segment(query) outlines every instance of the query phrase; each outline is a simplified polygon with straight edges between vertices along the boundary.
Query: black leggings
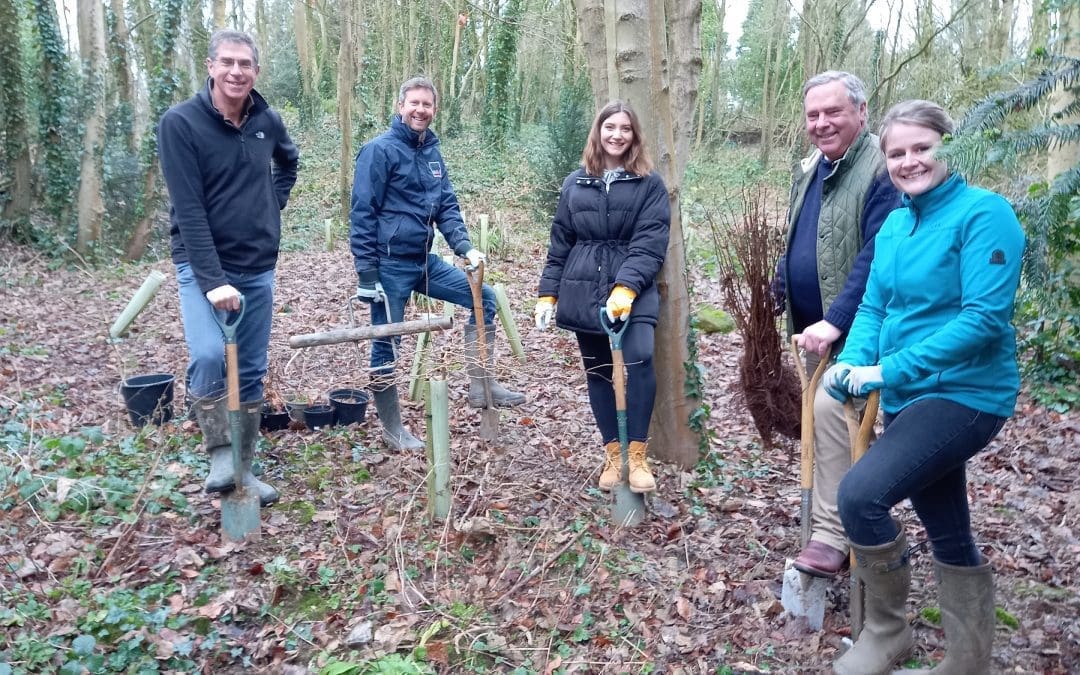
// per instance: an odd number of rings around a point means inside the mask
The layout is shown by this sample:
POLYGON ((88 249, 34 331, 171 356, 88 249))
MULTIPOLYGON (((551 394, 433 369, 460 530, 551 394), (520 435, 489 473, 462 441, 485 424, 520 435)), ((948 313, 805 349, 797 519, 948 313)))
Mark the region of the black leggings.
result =
MULTIPOLYGON (((626 382, 626 394, 628 441, 647 441, 650 420, 656 393, 656 379, 653 364, 654 338, 654 327, 649 323, 634 322, 627 327, 622 337, 622 350, 627 373, 626 382)), ((585 370, 589 397, 592 410, 604 443, 619 440, 614 391, 612 383, 612 356, 610 340, 606 334, 596 334, 576 332, 585 370)))

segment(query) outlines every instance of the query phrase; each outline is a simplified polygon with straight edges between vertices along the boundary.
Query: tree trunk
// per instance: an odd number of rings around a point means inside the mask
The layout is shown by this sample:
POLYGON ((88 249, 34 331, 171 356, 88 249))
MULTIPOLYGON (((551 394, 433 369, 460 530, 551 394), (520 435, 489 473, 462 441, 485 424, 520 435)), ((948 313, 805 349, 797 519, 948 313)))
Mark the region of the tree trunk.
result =
POLYGON ((226 27, 226 5, 225 0, 212 0, 212 10, 211 14, 213 30, 219 30, 226 27))
MULTIPOLYGON (((1060 11, 1058 25, 1061 46, 1059 50, 1062 54, 1074 58, 1080 58, 1080 9, 1075 2, 1060 11)), ((1066 144, 1051 144, 1047 158, 1047 180, 1052 181, 1060 174, 1073 168, 1080 163, 1080 143, 1074 141, 1066 144)), ((1050 103, 1050 114, 1054 115, 1075 104, 1077 85, 1065 87, 1059 85, 1052 96, 1050 103)), ((1058 125, 1069 126, 1080 124, 1080 113, 1075 112, 1055 120, 1058 125)))
POLYGON ((102 198, 103 168, 103 152, 105 136, 105 120, 104 79, 105 61, 104 8, 100 0, 79 0, 77 6, 80 55, 84 64, 84 79, 86 90, 92 99, 85 118, 77 204, 78 220, 76 250, 82 253, 86 252, 90 245, 101 238, 102 224, 105 209, 102 198))
POLYGON ((32 170, 28 139, 28 117, 26 84, 22 69, 19 10, 13 0, 0 0, 0 130, 3 142, 0 152, 11 173, 10 179, 0 181, 0 216, 14 225, 11 233, 14 239, 23 239, 29 232, 29 218, 32 193, 32 170))
MULTIPOLYGON (((72 138, 74 131, 70 128, 68 95, 43 98, 38 111, 39 146, 43 154, 43 175, 47 209, 56 222, 68 224, 72 193, 71 186, 76 182, 75 163, 71 161, 69 149, 74 145, 72 138)), ((42 52, 40 81, 43 91, 56 92, 69 92, 72 87, 68 70, 69 61, 57 19, 55 3, 48 0, 34 0, 34 16, 42 52)))
POLYGON ((302 102, 300 106, 301 118, 304 124, 311 124, 314 120, 317 103, 316 78, 317 69, 314 42, 309 14, 309 7, 306 0, 295 2, 293 15, 294 21, 296 47, 300 73, 302 102))
POLYGON ((692 120, 701 68, 700 34, 701 0, 608 0, 608 12, 600 2, 587 0, 578 6, 579 33, 583 41, 601 34, 614 36, 602 44, 592 43, 585 50, 597 105, 617 97, 630 103, 641 118, 645 140, 668 189, 671 209, 670 241, 665 262, 657 282, 661 297, 654 363, 658 375, 656 403, 651 423, 652 449, 656 457, 688 469, 699 460, 701 436, 691 428, 691 417, 698 418, 699 397, 687 394, 688 372, 697 373, 690 356, 690 309, 680 203, 681 184, 692 138, 692 120), (617 76, 610 77, 607 68, 614 61, 617 76))
MULTIPOLYGON (((183 7, 182 0, 162 0, 159 17, 159 30, 153 43, 157 45, 156 50, 146 53, 147 64, 154 63, 159 75, 151 80, 149 89, 150 111, 150 128, 154 130, 161 116, 172 103, 176 95, 177 81, 174 63, 177 38, 179 34, 183 7)), ((156 146, 156 133, 151 132, 144 136, 140 153, 141 159, 146 167, 145 179, 137 211, 140 215, 126 246, 124 257, 129 260, 138 260, 145 252, 157 211, 159 162, 156 146)))
MULTIPOLYGON (((111 34, 107 43, 109 50, 116 90, 117 103, 125 107, 127 116, 133 116, 135 109, 135 99, 134 88, 129 60, 129 33, 125 16, 123 0, 109 0, 111 13, 111 34)), ((134 154, 138 149, 138 136, 134 122, 131 123, 131 132, 128 136, 128 148, 134 154)))
POLYGON ((354 83, 356 82, 356 68, 353 32, 355 26, 362 25, 358 4, 358 0, 342 0, 340 10, 342 14, 337 77, 338 121, 341 137, 341 146, 339 162, 339 182, 340 214, 341 222, 348 223, 351 204, 351 191, 353 162, 352 139, 352 118, 351 113, 354 83))

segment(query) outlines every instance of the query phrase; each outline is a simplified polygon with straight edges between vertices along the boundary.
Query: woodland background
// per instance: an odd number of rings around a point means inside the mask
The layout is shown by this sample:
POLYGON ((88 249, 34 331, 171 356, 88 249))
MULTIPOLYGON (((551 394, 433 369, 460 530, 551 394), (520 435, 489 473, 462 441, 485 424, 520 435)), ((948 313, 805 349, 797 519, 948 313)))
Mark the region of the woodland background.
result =
MULTIPOLYGON (((939 101, 961 122, 946 158, 972 180, 1007 194, 1019 212, 1030 242, 1017 316, 1025 380, 1017 417, 971 468, 974 521, 1000 574, 995 668, 1003 672, 1072 672, 1080 668, 1075 479, 1080 331, 1078 270, 1080 5, 1076 0, 624 0, 356 1, 0 0, 0 412, 0 512, 0 672, 239 672, 249 668, 291 672, 809 672, 826 668, 846 630, 846 584, 836 583, 823 633, 779 614, 782 561, 797 552, 797 452, 747 416, 737 374, 752 338, 706 331, 708 308, 753 298, 778 251, 791 163, 806 152, 799 87, 807 75, 829 68, 849 69, 867 82, 872 123, 894 102, 915 97, 939 101), (162 111, 204 85, 206 44, 214 26, 249 30, 262 48, 258 89, 283 115, 301 151, 302 170, 285 215, 270 388, 318 400, 332 385, 361 385, 364 347, 289 352, 283 337, 348 324, 346 302, 355 284, 344 239, 353 160, 359 144, 386 128, 399 82, 419 72, 433 77, 442 94, 435 128, 470 226, 490 215, 489 278, 506 284, 529 364, 502 359, 505 379, 530 391, 529 410, 505 414, 499 451, 475 441, 476 413, 460 407, 452 414, 455 508, 447 524, 424 516, 424 458, 384 455, 369 428, 275 432, 262 439, 263 469, 287 497, 264 517, 267 540, 235 550, 218 540, 215 502, 198 491, 206 465, 190 422, 131 431, 115 388, 122 377, 152 368, 182 376, 185 358, 172 279, 122 340, 107 340, 104 329, 151 268, 169 274, 166 200, 157 163, 154 127, 162 111), (615 95, 630 100, 640 112, 675 209, 657 361, 661 382, 654 428, 661 484, 647 527, 627 533, 608 522, 606 501, 592 489, 596 445, 571 338, 529 330, 532 297, 559 183, 576 164, 596 105, 615 95), (765 232, 763 254, 739 260, 740 245, 751 232, 765 232)), ((922 663, 941 656, 932 584, 923 584, 913 601, 922 663)), ((425 367, 462 387, 460 336, 438 336, 425 367)), ((413 429, 424 426, 421 406, 403 411, 413 429)))

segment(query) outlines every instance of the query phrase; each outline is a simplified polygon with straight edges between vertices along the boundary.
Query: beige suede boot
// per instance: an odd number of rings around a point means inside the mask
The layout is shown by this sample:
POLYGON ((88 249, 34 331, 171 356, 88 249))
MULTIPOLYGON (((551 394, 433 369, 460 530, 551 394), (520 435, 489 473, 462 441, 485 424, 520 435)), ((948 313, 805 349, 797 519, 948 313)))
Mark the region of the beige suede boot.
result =
POLYGON ((606 456, 604 466, 598 481, 598 488, 603 491, 609 491, 613 489, 621 479, 621 446, 619 441, 611 441, 604 446, 606 456))
POLYGON ((640 493, 656 491, 656 483, 647 461, 647 442, 631 441, 628 448, 629 462, 629 484, 631 492, 640 493))

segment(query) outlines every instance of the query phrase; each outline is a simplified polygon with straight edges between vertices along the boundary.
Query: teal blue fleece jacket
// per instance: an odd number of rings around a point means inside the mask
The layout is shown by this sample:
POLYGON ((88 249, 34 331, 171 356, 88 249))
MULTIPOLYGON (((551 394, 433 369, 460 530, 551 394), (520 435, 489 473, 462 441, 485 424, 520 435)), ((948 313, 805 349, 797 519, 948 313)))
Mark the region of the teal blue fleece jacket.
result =
POLYGON ((1019 385, 1014 329, 1011 324, 1025 241, 1023 231, 1009 203, 996 193, 969 185, 955 172, 936 188, 914 198, 902 197, 903 207, 890 213, 876 238, 876 250, 866 289, 839 361, 857 366, 881 364, 884 383, 881 401, 884 411, 894 414, 920 399, 942 398, 1000 417, 1012 416, 1019 385))

